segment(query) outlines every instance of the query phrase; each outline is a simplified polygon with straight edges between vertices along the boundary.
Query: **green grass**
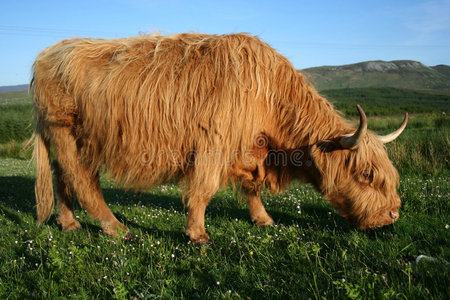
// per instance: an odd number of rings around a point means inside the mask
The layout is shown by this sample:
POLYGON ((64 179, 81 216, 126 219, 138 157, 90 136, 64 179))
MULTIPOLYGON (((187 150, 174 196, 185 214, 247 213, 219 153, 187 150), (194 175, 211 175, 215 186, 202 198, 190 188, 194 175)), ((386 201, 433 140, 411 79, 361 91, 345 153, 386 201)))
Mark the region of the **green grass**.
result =
POLYGON ((25 90, 21 92, 10 92, 0 93, 0 157, 31 158, 31 149, 26 147, 28 139, 32 136, 32 102, 31 98, 25 90))
POLYGON ((13 140, 20 141, 24 140, 30 136, 32 132, 32 113, 31 104, 26 103, 24 104, 16 104, 0 105, 0 143, 6 143, 13 140))
MULTIPOLYGON (((433 175, 439 176, 448 174, 450 167, 449 161, 450 155, 450 141, 448 135, 450 131, 450 118, 446 116, 426 115, 421 114, 410 116, 406 130, 393 142, 386 145, 389 156, 399 170, 401 175, 411 175, 426 177, 433 175)), ((368 127, 378 134, 386 134, 398 128, 403 119, 403 116, 384 116, 369 119, 368 127)), ((359 123, 359 120, 354 121, 359 123)))
POLYGON ((16 91, 12 92, 1 92, 0 95, 0 105, 6 104, 21 103, 31 103, 31 97, 28 92, 29 91, 16 91))
MULTIPOLYGON (((177 186, 168 184, 137 194, 120 190, 105 178, 101 180, 105 199, 117 217, 137 236, 131 240, 115 239, 102 234, 99 224, 91 219, 78 205, 75 212, 84 230, 68 233, 62 233, 54 215, 41 227, 35 226, 34 169, 29 162, 30 150, 21 150, 31 133, 31 104, 30 99, 7 104, 0 93, 0 298, 15 299, 38 298, 84 298, 147 299, 157 298, 284 299, 292 298, 413 299, 448 299, 450 249, 449 240, 449 155, 449 119, 440 112, 448 111, 447 100, 427 98, 432 109, 428 113, 412 114, 406 131, 394 142, 386 146, 401 175, 400 195, 402 199, 401 218, 395 225, 363 233, 349 226, 320 195, 306 185, 295 184, 282 195, 264 194, 263 198, 268 211, 279 225, 274 227, 260 228, 252 225, 245 202, 239 194, 231 189, 220 191, 208 206, 206 217, 207 230, 215 244, 208 246, 193 246, 184 234, 186 215, 177 186), (416 263, 418 255, 427 255, 435 260, 416 263)), ((387 133, 398 127, 406 100, 393 103, 384 101, 381 94, 372 99, 374 106, 362 103, 369 117, 369 128, 381 134, 387 133), (393 107, 390 116, 378 117, 389 104, 393 107)), ((347 103, 351 109, 353 115, 354 103, 347 103)), ((369 89, 366 94, 379 93, 369 89)), ((337 104, 346 102, 342 96, 337 104)))
POLYGON ((443 95, 393 88, 353 88, 351 89, 345 89, 325 90, 321 92, 327 99, 334 103, 337 109, 341 111, 348 116, 357 116, 358 112, 355 108, 355 104, 360 104, 368 116, 379 116, 401 114, 406 112, 413 113, 427 113, 442 114, 443 111, 448 115, 450 112, 450 95, 443 95))
MULTIPOLYGON (((448 133, 450 128, 449 107, 450 96, 422 93, 391 88, 367 88, 363 89, 348 89, 324 91, 325 95, 347 116, 357 121, 357 111, 354 107, 357 103, 361 104, 369 117, 369 129, 381 134, 389 132, 397 128, 402 120, 402 115, 407 111, 412 114, 405 133, 401 135, 398 142, 391 143, 387 147, 391 157, 396 165, 401 166, 406 173, 427 174, 441 174, 447 172, 449 165, 448 159, 450 155, 449 151, 450 147, 448 133), (446 113, 445 117, 442 112, 446 113)), ((32 113, 31 100, 26 92, 14 92, 10 93, 0 93, 0 157, 11 157, 25 159, 31 157, 31 149, 25 147, 32 133, 32 113), (21 102, 16 99, 26 99, 21 102)))
POLYGON ((201 247, 190 244, 184 234, 186 215, 176 186, 169 184, 138 194, 124 192, 103 179, 104 196, 113 211, 137 236, 129 241, 111 238, 102 234, 99 226, 81 208, 76 208, 76 214, 83 226, 83 230, 69 233, 62 233, 53 216, 48 223, 40 227, 35 226, 33 186, 33 169, 27 161, 3 158, 0 163, 0 298, 54 298, 60 296, 75 298, 219 298, 362 298, 393 298, 397 299, 426 298, 448 298, 449 252, 449 194, 448 177, 433 177, 426 179, 410 176, 402 178, 400 192, 403 202, 400 220, 392 226, 366 232, 358 231, 348 226, 345 222, 320 195, 307 186, 297 184, 282 195, 263 195, 267 208, 279 225, 275 227, 259 228, 251 224, 246 207, 232 190, 224 190, 217 194, 208 207, 206 217, 207 230, 214 241, 214 245, 201 247), (437 262, 415 263, 417 255, 425 255, 435 258, 437 262))

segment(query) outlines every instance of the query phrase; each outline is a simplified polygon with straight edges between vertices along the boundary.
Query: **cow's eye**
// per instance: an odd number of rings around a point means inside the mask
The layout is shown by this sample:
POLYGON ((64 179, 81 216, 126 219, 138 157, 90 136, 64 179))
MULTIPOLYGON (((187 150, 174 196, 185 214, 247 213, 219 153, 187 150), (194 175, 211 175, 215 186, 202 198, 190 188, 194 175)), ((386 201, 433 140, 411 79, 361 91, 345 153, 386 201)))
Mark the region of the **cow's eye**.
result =
POLYGON ((366 171, 362 174, 363 176, 363 180, 367 182, 368 180, 368 182, 372 182, 373 180, 373 172, 371 171, 366 171))

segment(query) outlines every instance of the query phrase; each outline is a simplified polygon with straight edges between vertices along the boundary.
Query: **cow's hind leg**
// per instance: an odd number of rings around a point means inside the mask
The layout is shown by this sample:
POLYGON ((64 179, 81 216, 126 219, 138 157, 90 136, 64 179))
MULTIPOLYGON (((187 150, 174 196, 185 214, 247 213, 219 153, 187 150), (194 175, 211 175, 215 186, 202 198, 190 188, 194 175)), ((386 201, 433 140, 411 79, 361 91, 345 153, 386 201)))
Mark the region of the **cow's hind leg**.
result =
POLYGON ((53 167, 56 179, 56 195, 59 209, 59 213, 57 221, 62 227, 65 232, 77 229, 81 229, 81 225, 76 219, 73 210, 74 196, 69 183, 67 179, 63 174, 58 162, 54 160, 53 167))
POLYGON ((99 182, 99 177, 97 171, 93 174, 80 160, 77 149, 76 141, 71 132, 70 127, 56 126, 51 128, 53 142, 63 182, 69 184, 72 191, 74 191, 82 207, 86 209, 89 215, 99 221, 104 232, 111 235, 116 235, 119 230, 128 231, 128 228, 119 222, 112 213, 104 201, 99 182))

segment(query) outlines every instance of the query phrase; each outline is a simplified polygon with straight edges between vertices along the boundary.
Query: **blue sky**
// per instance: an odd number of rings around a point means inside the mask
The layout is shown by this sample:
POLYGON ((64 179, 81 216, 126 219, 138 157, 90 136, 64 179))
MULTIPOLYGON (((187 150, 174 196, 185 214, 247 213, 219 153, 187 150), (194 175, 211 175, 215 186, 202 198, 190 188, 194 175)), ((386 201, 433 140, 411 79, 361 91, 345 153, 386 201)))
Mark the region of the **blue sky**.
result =
POLYGON ((146 1, 142 0, 111 0, 19 1, 5 0, 0 3, 0 86, 28 83, 30 76, 30 70, 34 59, 41 50, 62 39, 73 37, 115 38, 155 32, 166 34, 182 32, 199 32, 219 34, 245 32, 257 35, 291 60, 297 69, 316 66, 349 64, 369 60, 389 60, 408 59, 420 61, 427 65, 450 64, 450 0, 432 0, 428 1, 404 0, 309 1, 260 0, 256 1, 232 0, 223 1, 169 0, 146 1))

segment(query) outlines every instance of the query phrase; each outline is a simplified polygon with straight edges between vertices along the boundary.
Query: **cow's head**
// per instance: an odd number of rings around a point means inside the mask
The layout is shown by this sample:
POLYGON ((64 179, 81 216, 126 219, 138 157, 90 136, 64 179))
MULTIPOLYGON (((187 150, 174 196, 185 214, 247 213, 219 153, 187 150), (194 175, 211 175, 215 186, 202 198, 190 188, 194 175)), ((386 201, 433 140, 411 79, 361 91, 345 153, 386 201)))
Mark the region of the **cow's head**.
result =
POLYGON ((366 229, 391 224, 399 218, 398 208, 402 205, 396 189, 399 182, 399 174, 389 159, 383 144, 390 142, 399 136, 406 126, 408 117, 407 113, 401 127, 387 136, 379 136, 367 130, 367 119, 363 110, 357 105, 360 115, 360 124, 356 132, 338 137, 328 141, 321 141, 309 148, 310 153, 309 157, 312 161, 315 172, 313 183, 324 195, 326 199, 330 201, 340 214, 359 229, 366 229))

